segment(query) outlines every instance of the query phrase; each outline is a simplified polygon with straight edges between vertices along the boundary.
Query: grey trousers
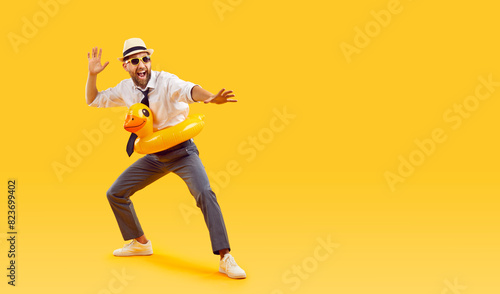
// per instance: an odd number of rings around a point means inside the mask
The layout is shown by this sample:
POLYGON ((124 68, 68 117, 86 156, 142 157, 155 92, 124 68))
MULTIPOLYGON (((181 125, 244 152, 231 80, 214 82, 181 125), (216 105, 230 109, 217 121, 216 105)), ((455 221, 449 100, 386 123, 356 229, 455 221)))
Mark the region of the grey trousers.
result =
POLYGON ((206 172, 199 157, 198 149, 191 139, 158 154, 149 154, 139 159, 124 171, 111 186, 107 192, 107 197, 117 221, 124 240, 128 240, 140 237, 144 234, 135 211, 133 204, 130 198, 135 192, 140 190, 172 171, 184 180, 202 212, 209 231, 213 253, 218 254, 221 249, 230 248, 227 234, 222 214, 215 195, 210 186, 206 172))

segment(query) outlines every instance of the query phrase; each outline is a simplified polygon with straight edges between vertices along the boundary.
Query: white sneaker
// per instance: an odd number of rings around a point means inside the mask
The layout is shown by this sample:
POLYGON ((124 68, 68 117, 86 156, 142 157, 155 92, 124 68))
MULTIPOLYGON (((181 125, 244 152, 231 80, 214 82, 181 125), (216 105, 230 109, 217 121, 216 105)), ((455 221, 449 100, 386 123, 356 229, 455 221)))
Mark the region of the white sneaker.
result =
POLYGON ((227 274, 228 277, 238 279, 238 278, 242 279, 247 277, 245 271, 238 266, 231 254, 227 253, 222 260, 220 260, 219 272, 227 274))
POLYGON ((149 239, 146 244, 142 244, 134 239, 130 243, 126 244, 123 248, 117 249, 113 252, 113 255, 122 257, 129 256, 141 256, 152 255, 153 253, 151 242, 149 239))

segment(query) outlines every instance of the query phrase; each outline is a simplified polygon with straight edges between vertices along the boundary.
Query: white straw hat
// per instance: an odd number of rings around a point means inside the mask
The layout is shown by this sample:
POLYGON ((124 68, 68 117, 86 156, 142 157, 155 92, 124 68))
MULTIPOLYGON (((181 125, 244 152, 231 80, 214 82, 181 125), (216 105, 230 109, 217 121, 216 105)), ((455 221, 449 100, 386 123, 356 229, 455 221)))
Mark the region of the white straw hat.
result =
POLYGON ((153 54, 154 50, 152 49, 147 49, 147 48, 143 40, 139 38, 133 38, 126 40, 124 43, 123 52, 123 56, 117 59, 121 62, 123 62, 124 58, 131 55, 142 52, 148 52, 150 56, 151 55, 153 54))

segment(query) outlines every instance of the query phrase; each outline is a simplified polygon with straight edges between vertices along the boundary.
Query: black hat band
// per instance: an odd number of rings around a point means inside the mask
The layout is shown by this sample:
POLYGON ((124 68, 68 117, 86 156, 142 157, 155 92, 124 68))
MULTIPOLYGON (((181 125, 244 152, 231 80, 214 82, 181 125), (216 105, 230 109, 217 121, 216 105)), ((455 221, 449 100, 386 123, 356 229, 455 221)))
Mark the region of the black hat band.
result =
POLYGON ((124 57, 131 52, 138 50, 147 50, 147 48, 142 46, 134 46, 136 47, 132 47, 123 52, 123 57, 124 57))

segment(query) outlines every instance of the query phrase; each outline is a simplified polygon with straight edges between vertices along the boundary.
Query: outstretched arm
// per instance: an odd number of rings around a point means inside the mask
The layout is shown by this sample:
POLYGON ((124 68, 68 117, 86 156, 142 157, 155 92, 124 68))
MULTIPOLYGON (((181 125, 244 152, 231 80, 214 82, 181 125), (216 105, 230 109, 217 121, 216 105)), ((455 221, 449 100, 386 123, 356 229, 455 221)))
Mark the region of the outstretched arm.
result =
POLYGON ((237 102, 237 100, 233 99, 228 99, 234 97, 235 97, 232 90, 226 92, 224 88, 223 88, 216 94, 215 95, 204 89, 198 86, 196 86, 192 88, 192 92, 191 94, 194 101, 203 101, 204 103, 208 103, 223 104, 227 102, 237 102))
POLYGON ((98 94, 98 90, 96 84, 97 79, 97 75, 105 69, 109 62, 105 62, 104 65, 101 65, 101 61, 102 49, 98 51, 98 47, 94 47, 91 53, 88 53, 89 69, 88 77, 86 87, 86 100, 87 104, 91 104, 94 100, 98 94))

